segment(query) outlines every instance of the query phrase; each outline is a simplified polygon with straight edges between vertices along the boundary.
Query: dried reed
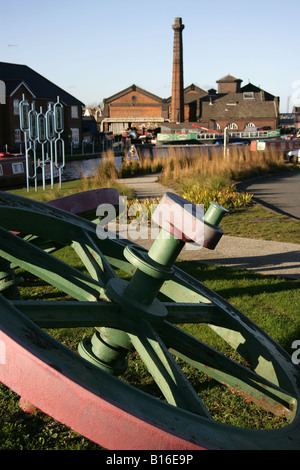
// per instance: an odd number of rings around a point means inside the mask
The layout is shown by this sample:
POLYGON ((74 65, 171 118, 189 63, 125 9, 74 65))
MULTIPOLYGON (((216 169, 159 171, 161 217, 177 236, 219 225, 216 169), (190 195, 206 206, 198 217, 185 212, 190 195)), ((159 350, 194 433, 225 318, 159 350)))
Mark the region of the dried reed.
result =
MULTIPOLYGON (((254 152, 246 147, 231 147, 225 156, 222 147, 211 148, 203 146, 199 148, 182 148, 170 147, 168 157, 153 160, 153 165, 158 166, 158 160, 163 170, 161 177, 161 182, 175 181, 187 179, 191 179, 208 178, 218 176, 223 176, 231 180, 239 180, 278 169, 282 168, 284 164, 283 153, 274 151, 260 152, 254 152)), ((139 165, 143 167, 143 159, 139 165)), ((149 161, 147 165, 149 168, 149 161)))
POLYGON ((97 167, 95 164, 93 173, 91 176, 87 176, 81 169, 81 177, 80 190, 84 191, 92 189, 101 188, 110 186, 115 183, 118 177, 118 173, 115 166, 114 153, 111 149, 102 154, 102 160, 97 167))

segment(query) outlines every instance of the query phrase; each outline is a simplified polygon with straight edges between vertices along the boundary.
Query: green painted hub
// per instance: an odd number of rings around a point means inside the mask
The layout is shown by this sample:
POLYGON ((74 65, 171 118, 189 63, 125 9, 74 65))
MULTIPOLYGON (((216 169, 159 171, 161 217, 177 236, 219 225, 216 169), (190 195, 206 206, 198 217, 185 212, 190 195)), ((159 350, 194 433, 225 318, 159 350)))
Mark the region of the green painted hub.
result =
POLYGON ((149 257, 161 265, 170 269, 175 262, 178 256, 184 247, 186 243, 176 238, 172 235, 162 229, 158 235, 152 246, 149 251, 149 257))
MULTIPOLYGON (((80 355, 98 367, 113 375, 122 375, 126 370, 128 365, 126 357, 128 350, 113 343, 109 337, 103 338, 105 332, 96 331, 92 338, 85 338, 79 345, 78 350, 80 355)), ((117 330, 116 330, 119 336, 123 333, 117 330)), ((110 332, 109 336, 113 336, 113 332, 110 332)), ((103 330, 107 330, 105 327, 103 330)))
POLYGON ((173 268, 169 268, 167 264, 161 263, 152 258, 151 257, 147 250, 141 247, 133 245, 128 245, 124 251, 124 255, 130 263, 137 267, 141 271, 153 278, 161 280, 165 280, 169 279, 173 276, 174 272, 173 268))
MULTIPOLYGON (((137 267, 137 270, 133 276, 126 289, 125 295, 130 299, 134 299, 142 305, 150 305, 153 301, 158 293, 164 281, 172 278, 174 271, 168 264, 165 265, 156 261, 155 256, 151 258, 151 248, 148 254, 145 249, 139 247, 133 246, 127 246, 124 251, 124 255, 130 263, 137 267)), ((152 248, 152 254, 154 251, 152 248)))
MULTIPOLYGON (((80 355, 102 369, 114 375, 121 375, 126 371, 127 367, 126 355, 132 348, 131 340, 126 332, 113 328, 99 327, 92 338, 85 338, 79 345, 78 350, 80 355)), ((167 311, 160 301, 156 299, 149 305, 143 305, 137 300, 128 296, 127 289, 131 282, 115 278, 109 281, 106 290, 108 297, 114 302, 120 306, 120 314, 130 321, 135 325, 139 323, 144 319, 148 320, 153 325, 157 327, 161 324, 167 315, 167 311)))
MULTIPOLYGON (((149 251, 137 245, 127 245, 124 251, 124 256, 131 264, 137 268, 132 278, 129 282, 114 278, 109 281, 106 287, 106 295, 121 307, 123 316, 138 323, 145 318, 158 328, 168 313, 156 297, 165 281, 171 279, 174 274, 173 265, 186 243, 176 238, 162 228, 149 251)), ((101 327, 91 340, 86 339, 79 346, 79 353, 94 364, 114 375, 118 375, 124 372, 127 364, 125 357, 131 346, 127 341, 126 333, 116 330, 109 330, 103 331, 101 327), (126 342, 125 348, 121 345, 126 342)), ((205 216, 205 222, 217 227, 227 210, 219 205, 212 202, 205 216)))
POLYGON ((155 298, 151 304, 143 304, 136 298, 128 296, 128 288, 131 282, 119 279, 113 279, 109 281, 106 290, 108 295, 112 300, 120 305, 122 314, 126 316, 126 318, 135 322, 144 319, 148 320, 152 325, 160 325, 167 315, 167 310, 159 300, 155 298))
POLYGON ((225 214, 229 211, 222 206, 214 202, 211 202, 209 207, 204 216, 204 218, 205 222, 215 227, 217 227, 223 218, 225 214))

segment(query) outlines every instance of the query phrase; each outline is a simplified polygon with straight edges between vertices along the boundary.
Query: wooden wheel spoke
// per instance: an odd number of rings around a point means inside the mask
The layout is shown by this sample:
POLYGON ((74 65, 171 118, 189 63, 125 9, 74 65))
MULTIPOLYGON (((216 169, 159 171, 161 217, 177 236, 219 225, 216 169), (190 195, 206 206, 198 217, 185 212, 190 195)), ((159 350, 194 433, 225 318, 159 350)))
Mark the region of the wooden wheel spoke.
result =
POLYGON ((38 248, 10 233, 0 227, 0 256, 18 266, 40 278, 55 287, 78 300, 96 300, 100 295, 102 285, 85 274, 52 256, 46 252, 38 248))
POLYGON ((168 314, 168 321, 175 324, 184 323, 207 323, 218 324, 220 321, 220 314, 222 313, 220 308, 211 303, 184 303, 164 302, 164 306, 167 308, 168 314))
POLYGON ((174 326, 166 322, 164 328, 159 334, 172 353, 219 382, 224 384, 246 397, 251 401, 255 401, 268 410, 279 415, 289 415, 294 399, 290 394, 281 388, 247 368, 230 359, 214 349, 174 326))
POLYGON ((117 276, 114 271, 103 255, 96 243, 92 238, 87 232, 81 232, 77 238, 72 242, 72 246, 82 261, 92 277, 100 282, 104 284, 110 279, 117 276))
POLYGON ((101 326, 118 327, 122 326, 119 311, 119 307, 116 303, 102 301, 94 302, 62 301, 18 301, 12 302, 15 307, 29 319, 42 328, 63 328, 86 327, 99 327, 101 326))
POLYGON ((183 373, 174 360, 158 335, 148 322, 143 322, 137 334, 129 334, 133 345, 164 395, 168 403, 209 418, 210 416, 200 399, 188 381, 183 373))

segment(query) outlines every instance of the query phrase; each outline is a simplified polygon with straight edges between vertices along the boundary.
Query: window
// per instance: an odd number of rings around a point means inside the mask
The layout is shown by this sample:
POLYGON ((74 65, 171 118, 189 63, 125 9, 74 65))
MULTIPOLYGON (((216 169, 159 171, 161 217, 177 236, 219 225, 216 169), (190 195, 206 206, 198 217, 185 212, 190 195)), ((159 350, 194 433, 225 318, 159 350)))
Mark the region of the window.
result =
POLYGON ((6 86, 4 81, 2 80, 0 80, 0 104, 6 104, 6 86))
POLYGON ((71 106, 71 117, 74 118, 78 118, 78 107, 76 106, 71 106))
POLYGON ((236 130, 238 129, 238 125, 236 123, 232 122, 233 123, 229 123, 227 126, 228 128, 232 130, 236 130))
POLYGON ((0 166, 0 176, 4 175, 3 174, 3 168, 1 164, 0 166))
POLYGON ((80 144, 79 143, 79 129, 77 128, 71 128, 72 136, 72 143, 76 145, 80 144))
POLYGON ((246 123, 244 127, 245 130, 253 128, 256 128, 256 125, 252 122, 248 122, 250 123, 246 123))
POLYGON ((13 107, 14 115, 19 115, 19 100, 17 99, 16 98, 13 102, 13 107))
POLYGON ((12 165, 12 169, 14 174, 22 173, 24 172, 23 163, 21 162, 17 163, 13 163, 12 165))
POLYGON ((20 129, 16 128, 15 129, 15 141, 16 143, 21 142, 21 133, 20 129))
POLYGON ((243 98, 246 99, 254 99, 254 92, 244 92, 243 94, 243 98))

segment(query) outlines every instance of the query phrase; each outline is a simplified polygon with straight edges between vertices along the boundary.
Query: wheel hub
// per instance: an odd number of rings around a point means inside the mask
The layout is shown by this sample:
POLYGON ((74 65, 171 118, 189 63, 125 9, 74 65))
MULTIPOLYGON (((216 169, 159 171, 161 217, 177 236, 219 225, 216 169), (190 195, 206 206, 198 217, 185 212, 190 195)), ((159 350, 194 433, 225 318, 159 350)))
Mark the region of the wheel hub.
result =
MULTIPOLYGON (((120 306, 122 314, 132 321, 139 322, 146 320, 150 322, 153 327, 159 328, 168 314, 167 310, 160 301, 156 298, 164 282, 172 278, 174 274, 173 264, 187 242, 195 242, 199 240, 199 233, 202 243, 204 243, 205 223, 211 233, 216 232, 218 240, 213 242, 214 247, 222 234, 219 224, 227 211, 222 206, 212 203, 205 217, 201 218, 197 212, 197 207, 186 200, 172 194, 166 193, 156 210, 153 217, 161 227, 161 231, 149 251, 137 246, 126 246, 124 253, 126 259, 138 269, 129 282, 118 279, 111 279, 106 287, 106 292, 109 298, 120 306)), ((99 367, 115 375, 123 374, 127 367, 126 354, 132 347, 129 336, 123 331, 100 328, 90 340, 86 339, 79 344, 79 352, 83 357, 99 367)))

